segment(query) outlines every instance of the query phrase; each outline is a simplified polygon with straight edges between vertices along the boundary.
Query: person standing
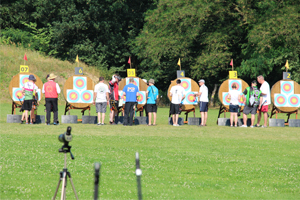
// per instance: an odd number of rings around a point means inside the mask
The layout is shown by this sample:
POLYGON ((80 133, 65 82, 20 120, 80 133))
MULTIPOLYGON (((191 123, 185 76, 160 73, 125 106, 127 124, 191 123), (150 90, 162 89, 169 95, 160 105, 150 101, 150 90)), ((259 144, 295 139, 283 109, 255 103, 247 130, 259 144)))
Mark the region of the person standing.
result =
POLYGON ((200 126, 208 126, 206 125, 208 113, 208 89, 206 85, 205 86, 205 81, 206 80, 202 79, 198 81, 200 87, 199 92, 197 95, 199 96, 199 105, 201 116, 201 122, 200 126))
POLYGON ((118 111, 119 98, 118 89, 119 91, 119 86, 118 84, 121 79, 119 75, 118 74, 114 74, 111 81, 109 81, 110 99, 110 122, 108 122, 112 125, 116 125, 114 121, 114 118, 118 111))
POLYGON ((260 108, 257 110, 259 111, 258 116, 257 123, 256 127, 259 127, 260 125, 261 116, 261 112, 263 112, 264 118, 264 126, 263 124, 262 128, 267 128, 268 110, 268 105, 271 104, 270 93, 270 87, 268 83, 268 82, 265 81, 263 76, 261 75, 260 74, 257 78, 257 80, 261 85, 260 89, 263 100, 262 98, 262 103, 260 108))
POLYGON ((94 91, 94 99, 93 103, 96 107, 96 111, 98 116, 98 124, 96 125, 104 125, 105 115, 107 106, 109 103, 109 90, 107 85, 105 84, 104 83, 104 77, 100 77, 99 79, 99 83, 95 86, 94 91), (102 116, 102 121, 101 118, 101 114, 102 116))
POLYGON ((230 100, 230 104, 229 108, 230 114, 230 126, 233 127, 233 119, 235 116, 235 127, 237 127, 237 121, 238 117, 237 115, 239 107, 239 103, 238 99, 241 98, 240 92, 237 89, 237 87, 235 83, 233 83, 232 86, 232 90, 229 91, 228 97, 230 100))
POLYGON ((153 126, 157 125, 156 124, 157 105, 156 102, 158 98, 159 93, 158 89, 154 86, 155 82, 154 79, 150 79, 149 82, 149 87, 147 89, 147 102, 148 120, 148 126, 151 126, 151 114, 153 114, 153 126))
POLYGON ((244 124, 240 127, 247 127, 247 116, 250 112, 251 114, 251 126, 249 127, 253 128, 254 127, 255 115, 257 113, 257 109, 260 108, 260 107, 262 103, 261 91, 258 90, 256 80, 253 80, 251 83, 251 87, 247 87, 244 91, 243 93, 245 96, 246 97, 244 103, 245 105, 243 111, 243 120, 244 124))
POLYGON ((45 95, 46 107, 46 124, 49 125, 50 125, 51 110, 52 109, 54 117, 53 124, 53 125, 57 125, 59 124, 58 119, 58 95, 61 91, 59 85, 55 81, 56 76, 52 73, 51 73, 48 78, 48 82, 46 82, 43 86, 42 93, 46 94, 45 95))
POLYGON ((178 121, 178 119, 180 111, 180 105, 183 100, 185 97, 185 91, 183 87, 181 85, 181 80, 179 79, 177 79, 176 82, 177 85, 173 86, 172 87, 170 91, 170 96, 172 97, 170 110, 170 114, 172 114, 173 126, 179 126, 178 121))
POLYGON ((135 104, 136 106, 137 101, 137 97, 139 94, 139 90, 137 86, 132 83, 134 83, 134 79, 132 78, 129 79, 129 84, 124 87, 123 90, 125 97, 126 95, 125 112, 123 125, 126 126, 128 125, 131 126, 133 125, 134 109, 135 104))
MULTIPOLYGON (((25 113, 25 120, 27 125, 28 123, 28 112, 32 110, 33 100, 34 95, 36 95, 36 90, 39 88, 35 85, 34 81, 37 79, 33 76, 35 75, 29 75, 29 81, 25 83, 22 89, 22 92, 25 96, 23 104, 23 108, 25 113)), ((34 124, 32 122, 32 118, 33 116, 31 114, 30 124, 34 124)))

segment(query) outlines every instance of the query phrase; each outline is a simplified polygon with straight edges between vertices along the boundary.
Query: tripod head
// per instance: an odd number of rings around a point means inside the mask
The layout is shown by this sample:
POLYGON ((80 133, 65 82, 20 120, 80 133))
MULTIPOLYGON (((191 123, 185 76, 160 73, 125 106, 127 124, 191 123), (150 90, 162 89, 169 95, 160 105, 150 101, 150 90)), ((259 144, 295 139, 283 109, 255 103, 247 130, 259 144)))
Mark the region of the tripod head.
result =
POLYGON ((70 141, 72 141, 71 128, 72 127, 68 126, 67 131, 64 133, 59 135, 58 139, 59 141, 64 143, 64 145, 59 149, 59 153, 70 153, 71 159, 74 160, 74 157, 72 153, 71 152, 71 146, 69 144, 70 141))

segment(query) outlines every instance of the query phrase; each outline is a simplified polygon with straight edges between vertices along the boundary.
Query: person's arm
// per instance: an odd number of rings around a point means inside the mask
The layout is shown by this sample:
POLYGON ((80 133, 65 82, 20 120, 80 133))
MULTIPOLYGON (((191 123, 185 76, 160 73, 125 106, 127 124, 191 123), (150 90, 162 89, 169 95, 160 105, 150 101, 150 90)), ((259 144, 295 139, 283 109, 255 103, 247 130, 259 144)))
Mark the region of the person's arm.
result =
POLYGON ((258 108, 259 110, 261 107, 263 102, 263 98, 264 97, 260 96, 260 100, 258 108))
POLYGON ((95 102, 97 94, 98 93, 94 92, 93 104, 95 105, 95 102))
POLYGON ((57 94, 60 94, 61 90, 57 82, 56 84, 56 88, 57 94))
POLYGON ((44 87, 44 83, 43 85, 42 90, 43 95, 45 92, 44 87))
POLYGON ((107 105, 109 105, 109 92, 106 92, 107 105))

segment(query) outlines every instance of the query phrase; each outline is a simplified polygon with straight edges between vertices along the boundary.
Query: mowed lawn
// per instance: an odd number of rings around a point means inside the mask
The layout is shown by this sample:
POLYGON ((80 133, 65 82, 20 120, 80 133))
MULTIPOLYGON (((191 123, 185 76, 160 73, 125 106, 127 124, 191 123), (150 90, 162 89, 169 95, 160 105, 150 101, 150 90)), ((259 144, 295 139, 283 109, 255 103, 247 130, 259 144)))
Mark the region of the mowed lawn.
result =
MULTIPOLYGON (((71 160, 69 154, 67 158, 68 169, 71 173, 79 199, 93 199, 93 193, 94 171, 93 167, 95 162, 101 162, 100 199, 137 199, 135 168, 135 152, 140 152, 142 176, 142 190, 144 199, 299 199, 300 189, 300 128, 279 127, 257 128, 238 128, 222 127, 216 125, 218 110, 210 109, 208 115, 208 127, 201 127, 185 125, 180 127, 174 127, 167 124, 168 116, 168 108, 158 108, 158 126, 149 126, 142 125, 129 127, 105 125, 101 126, 80 124, 72 125, 73 140, 70 144, 76 160, 71 160)), ((1 171, 0 184, 0 199, 49 199, 53 197, 59 178, 59 172, 63 169, 64 161, 64 155, 57 150, 64 144, 58 141, 58 135, 65 131, 69 124, 63 124, 58 126, 10 124, 6 122, 6 115, 11 112, 11 104, 1 103, 0 134, 1 147, 0 166, 1 171)), ((75 199, 70 182, 67 184, 67 199, 75 199)), ((63 114, 64 106, 59 106, 59 117, 63 114)), ((44 114, 42 106, 37 113, 44 114)), ((93 105, 91 114, 95 116, 95 109, 93 105)), ((196 117, 200 117, 199 111, 197 107, 196 117)), ((71 114, 79 113, 79 111, 71 111, 71 114)), ((61 198, 59 192, 57 199, 61 198)), ((284 118, 283 114, 278 116, 284 118)))

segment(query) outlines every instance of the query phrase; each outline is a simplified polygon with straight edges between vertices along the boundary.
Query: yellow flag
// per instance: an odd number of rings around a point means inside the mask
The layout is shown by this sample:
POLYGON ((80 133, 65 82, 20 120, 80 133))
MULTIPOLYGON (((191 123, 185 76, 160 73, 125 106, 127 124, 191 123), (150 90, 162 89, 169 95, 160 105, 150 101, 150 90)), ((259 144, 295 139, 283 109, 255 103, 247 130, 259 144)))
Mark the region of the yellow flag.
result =
POLYGON ((79 63, 79 59, 78 54, 75 61, 79 63))
POLYGON ((288 70, 289 68, 289 66, 288 61, 287 59, 285 66, 288 70))
POLYGON ((180 57, 177 64, 177 65, 181 66, 180 57))

